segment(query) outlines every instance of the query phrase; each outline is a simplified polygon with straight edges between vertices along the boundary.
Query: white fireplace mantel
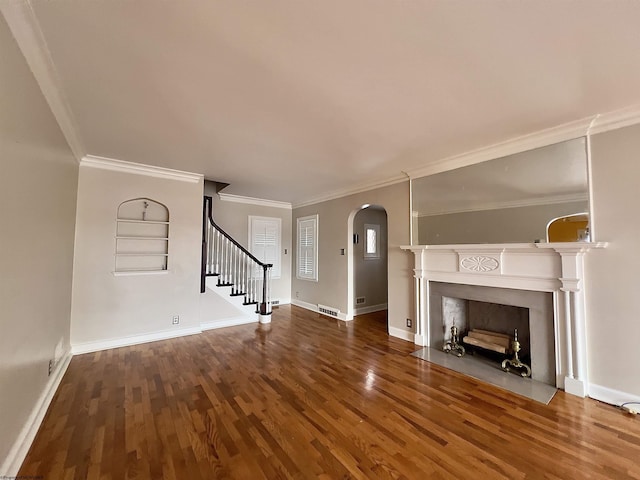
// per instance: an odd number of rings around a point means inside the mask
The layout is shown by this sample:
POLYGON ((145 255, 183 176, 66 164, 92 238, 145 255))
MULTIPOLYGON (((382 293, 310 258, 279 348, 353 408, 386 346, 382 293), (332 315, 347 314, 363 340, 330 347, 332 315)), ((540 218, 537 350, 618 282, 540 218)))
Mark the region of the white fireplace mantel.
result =
POLYGON ((604 248, 608 245, 603 242, 571 242, 563 243, 479 244, 401 246, 403 250, 413 251, 415 258, 414 274, 415 282, 415 307, 416 323, 415 344, 431 347, 429 316, 429 281, 546 292, 554 293, 554 322, 556 362, 556 386, 572 394, 584 397, 588 390, 583 258, 585 253, 592 249, 604 248))

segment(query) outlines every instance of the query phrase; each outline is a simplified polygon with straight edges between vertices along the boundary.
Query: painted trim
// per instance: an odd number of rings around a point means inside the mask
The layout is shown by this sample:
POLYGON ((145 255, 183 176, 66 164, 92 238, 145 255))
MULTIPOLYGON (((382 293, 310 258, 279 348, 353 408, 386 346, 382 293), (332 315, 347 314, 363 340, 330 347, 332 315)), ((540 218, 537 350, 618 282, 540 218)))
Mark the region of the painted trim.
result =
POLYGON ((388 329, 388 334, 393 337, 408 341, 414 343, 415 336, 413 332, 398 328, 389 326, 388 329))
POLYGON ((20 433, 15 440, 8 454, 0 468, 0 478, 15 478, 30 448, 41 425, 46 413, 68 367, 72 357, 72 353, 69 350, 65 355, 52 376, 50 377, 45 387, 32 410, 20 433))
POLYGON ((54 63, 48 46, 30 0, 8 2, 0 2, 0 12, 4 15, 5 19, 51 110, 75 158, 79 162, 86 152, 71 108, 61 85, 60 78, 54 63))
POLYGON ((261 206, 284 209, 292 210, 292 205, 290 202, 262 199, 251 197, 222 193, 218 193, 220 200, 229 202, 261 206))
POLYGON ((486 161, 568 140, 586 136, 593 119, 592 116, 528 134, 459 154, 431 162, 427 165, 406 171, 412 179, 418 178, 486 161))
POLYGON ((193 327, 162 331, 153 333, 138 335, 128 336, 114 339, 72 344, 71 352, 75 355, 94 352, 109 349, 135 345, 185 336, 202 333, 201 326, 197 327, 193 327))
POLYGON ((354 314, 355 316, 359 315, 376 312, 389 309, 388 308, 388 304, 387 303, 383 303, 383 304, 374 305, 357 308, 355 309, 354 314))
POLYGON ((589 131, 590 134, 597 134, 633 125, 640 123, 640 104, 639 104, 597 115, 589 131))
POLYGON ((204 331, 235 326, 243 325, 258 322, 258 317, 256 313, 255 318, 248 315, 237 316, 225 319, 219 320, 210 321, 201 323, 201 330, 204 331))
POLYGON ((80 166, 96 168, 107 170, 167 179, 187 182, 190 183, 197 183, 203 181, 203 175, 189 172, 148 165, 108 158, 90 155, 85 155, 80 162, 80 166))
POLYGON ((538 206, 585 201, 589 201, 589 193, 585 194, 576 194, 558 195, 551 197, 532 199, 528 199, 516 201, 502 202, 494 202, 482 204, 476 204, 471 208, 422 213, 415 212, 414 216, 418 218, 436 216, 481 211, 534 206, 538 206))
POLYGON ((590 384, 588 388, 588 396, 593 399, 613 405, 619 406, 623 403, 628 402, 640 402, 640 396, 594 384, 590 384))
POLYGON ((400 183, 410 181, 405 173, 389 177, 385 179, 372 181, 370 182, 357 184, 351 187, 332 191, 322 195, 311 198, 302 202, 293 204, 293 209, 312 205, 332 200, 367 191, 373 190, 400 183))
MULTIPOLYGON (((333 317, 319 312, 317 303, 316 305, 296 299, 292 299, 291 304, 319 314, 331 318, 336 318, 340 320, 347 321, 353 320, 353 317, 349 318, 349 316, 342 312, 338 308, 338 317, 333 317)), ((330 308, 336 308, 335 306, 330 308)))

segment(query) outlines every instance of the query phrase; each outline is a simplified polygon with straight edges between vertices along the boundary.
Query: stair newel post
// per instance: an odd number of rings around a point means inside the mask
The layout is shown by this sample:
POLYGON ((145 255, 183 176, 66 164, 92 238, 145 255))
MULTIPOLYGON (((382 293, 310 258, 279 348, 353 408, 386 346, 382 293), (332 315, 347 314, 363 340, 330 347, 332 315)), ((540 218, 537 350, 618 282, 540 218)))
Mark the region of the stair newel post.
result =
POLYGON ((266 265, 262 265, 263 269, 262 284, 262 293, 260 305, 259 310, 260 315, 267 315, 272 312, 269 311, 270 304, 268 300, 268 296, 267 295, 268 291, 269 265, 265 264, 266 265))

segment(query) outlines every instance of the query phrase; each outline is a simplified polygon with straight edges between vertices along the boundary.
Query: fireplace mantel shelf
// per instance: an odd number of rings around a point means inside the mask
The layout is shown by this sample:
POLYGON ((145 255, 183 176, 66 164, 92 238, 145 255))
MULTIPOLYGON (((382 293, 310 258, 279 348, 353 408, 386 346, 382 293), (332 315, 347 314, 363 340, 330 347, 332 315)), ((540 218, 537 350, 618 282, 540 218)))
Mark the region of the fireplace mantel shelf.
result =
POLYGON ((462 252, 471 251, 482 251, 501 252, 513 250, 514 251, 520 251, 553 250, 557 252, 564 251, 587 251, 593 249, 606 248, 608 242, 554 242, 552 243, 513 243, 491 244, 460 244, 438 245, 410 245, 400 246, 402 250, 418 251, 423 250, 446 251, 462 252))
POLYGON ((429 282, 439 282, 554 293, 554 321, 556 337, 556 386, 578 396, 586 396, 588 384, 586 361, 586 320, 584 290, 584 255, 591 250, 606 248, 607 242, 560 242, 554 243, 468 244, 444 245, 412 245, 399 247, 414 254, 415 301, 416 329, 413 341, 418 345, 431 346, 429 304, 429 282))

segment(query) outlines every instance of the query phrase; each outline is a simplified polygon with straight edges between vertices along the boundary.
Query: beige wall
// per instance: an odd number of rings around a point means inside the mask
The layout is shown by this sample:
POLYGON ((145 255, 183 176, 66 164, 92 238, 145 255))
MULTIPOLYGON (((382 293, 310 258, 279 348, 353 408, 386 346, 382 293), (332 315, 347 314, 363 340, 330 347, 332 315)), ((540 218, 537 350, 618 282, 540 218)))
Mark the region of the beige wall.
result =
POLYGON ((637 212, 639 203, 638 186, 640 182, 640 125, 592 136, 593 225, 596 240, 609 242, 608 249, 591 251, 586 257, 586 273, 589 367, 590 383, 640 396, 640 376, 636 370, 640 362, 640 349, 637 344, 640 337, 640 304, 637 297, 640 289, 640 256, 637 251, 640 244, 640 224, 637 212))
POLYGON ((281 242, 281 277, 272 281, 272 299, 278 299, 282 303, 289 303, 291 296, 291 266, 292 252, 291 248, 292 228, 292 213, 290 209, 225 201, 221 200, 219 196, 207 188, 205 193, 213 198, 213 217, 215 222, 238 242, 246 248, 248 247, 248 234, 249 216, 258 216, 280 218, 282 223, 281 242))
POLYGON ((295 273, 295 231, 293 246, 294 250, 292 276, 292 301, 298 300, 313 305, 321 304, 338 308, 342 312, 347 312, 348 294, 347 255, 340 255, 340 249, 348 249, 352 241, 349 235, 349 217, 356 212, 366 203, 381 206, 386 209, 388 221, 388 289, 389 327, 406 332, 410 330, 406 328, 406 318, 413 318, 413 259, 411 254, 401 250, 399 246, 409 244, 410 235, 409 220, 409 181, 295 209, 293 215, 294 231, 297 218, 315 214, 319 214, 319 266, 317 282, 297 279, 295 273))
POLYGON ((366 307, 371 307, 387 303, 387 216, 384 210, 368 208, 358 212, 354 219, 354 233, 359 234, 359 242, 353 246, 355 281, 354 286, 354 302, 356 297, 365 297, 365 303, 355 305, 356 309, 366 307), (380 225, 380 258, 368 259, 364 257, 366 239, 365 230, 365 224, 380 225))
POLYGON ((199 328, 200 276, 200 264, 203 182, 194 183, 80 166, 79 181, 71 337, 73 346, 82 349, 92 343, 150 334, 178 334, 181 329, 199 328), (168 273, 155 275, 114 276, 115 220, 118 207, 123 201, 141 197, 149 198, 166 205, 170 214, 168 273), (180 315, 180 325, 172 325, 173 315, 180 315))
POLYGON ((74 232, 78 167, 36 82, 9 31, 4 19, 0 15, 0 53, 2 76, 0 84, 0 221, 2 226, 0 256, 0 303, 2 310, 0 323, 0 475, 9 474, 9 454, 49 381, 48 364, 58 343, 62 342, 62 354, 69 351, 69 339, 74 232))
POLYGON ((537 239, 546 241, 546 227, 549 221, 560 216, 588 212, 588 202, 571 202, 559 204, 519 207, 458 213, 442 215, 418 217, 418 240, 420 245, 490 243, 524 243, 533 242, 537 239))

